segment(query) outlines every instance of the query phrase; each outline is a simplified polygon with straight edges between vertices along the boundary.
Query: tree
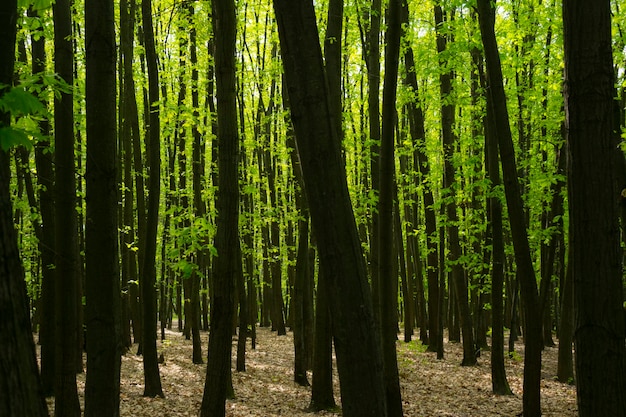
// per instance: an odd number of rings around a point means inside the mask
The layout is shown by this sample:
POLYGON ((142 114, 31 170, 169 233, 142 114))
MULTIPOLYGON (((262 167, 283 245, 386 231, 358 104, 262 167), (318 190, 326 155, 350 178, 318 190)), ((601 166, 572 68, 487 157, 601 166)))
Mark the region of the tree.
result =
POLYGON ((148 75, 148 86, 149 102, 145 104, 149 109, 149 117, 146 135, 146 144, 149 151, 148 157, 149 181, 148 188, 149 192, 145 235, 139 237, 144 239, 144 255, 140 270, 141 282, 141 291, 143 310, 142 335, 144 378, 145 382, 144 395, 149 397, 164 396, 161 384, 157 355, 156 338, 156 266, 157 230, 159 218, 160 182, 160 123, 158 101, 159 103, 159 83, 157 61, 153 28, 151 0, 142 0, 142 14, 148 75))
POLYGON ((328 93, 313 3, 308 0, 293 1, 275 0, 274 5, 279 32, 282 58, 296 140, 313 227, 319 252, 323 279, 327 280, 335 344, 342 397, 343 412, 344 416, 385 416, 386 412, 379 335, 375 327, 371 297, 364 259, 348 192, 345 169, 335 127, 332 121, 328 101, 328 93))
POLYGON ((118 238, 118 204, 119 200, 117 168, 116 97, 116 49, 114 24, 115 18, 113 0, 87 1, 85 9, 86 49, 86 96, 87 132, 86 199, 87 205, 85 239, 86 284, 87 374, 85 390, 85 416, 118 416, 122 342, 120 308, 118 238))
MULTIPOLYGON (((316 411, 334 408, 336 405, 333 390, 332 360, 333 340, 333 331, 329 301, 330 295, 327 289, 328 281, 324 276, 324 269, 320 268, 318 278, 314 330, 314 338, 312 371, 313 371, 312 379, 311 402, 309 408, 316 411)), ((314 262, 314 257, 309 256, 309 263, 314 262)))
MULTIPOLYGON (((492 257, 491 267, 492 333, 491 360, 492 389, 494 393, 504 395, 512 394, 507 380, 504 362, 503 286, 504 282, 504 264, 505 260, 502 218, 502 207, 500 196, 496 194, 497 188, 501 186, 497 139, 495 135, 495 127, 493 117, 493 108, 490 95, 487 95, 487 99, 485 131, 485 140, 487 173, 492 185, 492 192, 489 198, 489 219, 491 227, 492 257)), ((484 79, 484 73, 480 77, 484 79)))
MULTIPOLYGON (((55 185, 55 235, 56 239, 55 282, 56 309, 55 313, 56 367, 55 398, 55 415, 71 417, 81 415, 76 383, 76 360, 78 344, 78 287, 79 271, 78 236, 75 157, 74 110, 73 93, 62 93, 55 96, 54 105, 55 164, 56 168, 55 185)), ((54 3, 53 8, 55 30, 54 34, 55 70, 65 83, 73 86, 74 72, 73 74, 74 59, 72 41, 72 20, 69 0, 59 0, 54 3)))
POLYGON ((472 321, 469 305, 467 284, 465 280, 461 258, 462 252, 459 238, 457 206, 455 201, 457 184, 455 180, 455 169, 453 162, 455 151, 456 136, 454 132, 455 116, 455 107, 451 100, 453 71, 445 67, 445 57, 448 41, 448 36, 442 33, 445 20, 443 8, 437 3, 434 8, 435 22, 437 29, 437 49, 442 72, 439 77, 441 98, 441 120, 444 155, 444 175, 443 188, 449 201, 445 206, 447 221, 446 233, 448 237, 449 247, 449 261, 451 269, 450 275, 452 291, 457 304, 463 341, 463 356, 462 365, 476 365, 476 357, 474 353, 474 343, 472 321))
MULTIPOLYGON (((438 359, 443 359, 443 335, 440 331, 439 318, 440 314, 439 307, 440 295, 438 279, 439 274, 438 267, 439 263, 436 238, 436 215, 434 210, 433 184, 429 184, 423 191, 425 225, 427 254, 426 264, 427 272, 428 294, 428 351, 437 352, 438 359)), ((408 46, 404 50, 404 65, 406 73, 406 83, 416 97, 408 103, 408 115, 409 131, 414 143, 415 149, 413 155, 414 164, 417 168, 424 181, 428 181, 430 167, 426 153, 425 122, 424 112, 419 103, 419 93, 413 48, 408 46)), ((403 28, 408 28, 409 11, 407 2, 402 2, 402 8, 403 28)))
POLYGON ((217 215, 217 230, 214 244, 218 254, 214 264, 213 295, 211 302, 211 316, 207 368, 204 392, 200 413, 202 417, 219 417, 225 415, 225 402, 228 394, 231 362, 232 319, 234 310, 234 288, 237 277, 241 272, 241 255, 239 239, 239 174, 239 135, 237 123, 235 65, 236 17, 235 4, 233 0, 213 2, 213 28, 215 40, 215 57, 217 100, 217 136, 219 150, 218 159, 218 180, 219 192, 216 203, 217 215))
POLYGON ((396 270, 393 266, 397 259, 397 255, 394 251, 394 233, 401 233, 401 229, 394 231, 393 222, 395 175, 394 137, 396 116, 396 100, 401 31, 401 8, 399 0, 391 0, 388 7, 388 29, 386 34, 385 67, 383 95, 382 132, 380 151, 380 178, 379 182, 380 190, 378 206, 379 238, 378 274, 383 362, 384 378, 388 416, 402 416, 402 401, 399 380, 396 348, 397 310, 396 306, 398 281, 396 270))
MULTIPOLYGON (((0 415, 13 416, 30 416, 35 417, 48 415, 46 403, 41 387, 35 354, 35 347, 33 341, 24 273, 20 258, 12 215, 13 211, 10 196, 10 183, 9 154, 3 137, 10 128, 11 116, 6 110, 0 110, 0 182, 0 309, 3 313, 3 318, 0 323, 0 389, 0 415)), ((17 1, 11 0, 3 2, 0 6, 0 99, 9 90, 13 77, 15 54, 15 44, 17 25, 17 1)))
POLYGON ((575 318, 574 344, 576 351, 575 360, 579 414, 584 417, 601 415, 626 416, 626 397, 622 395, 626 387, 626 362, 624 314, 623 310, 622 257, 618 219, 619 196, 625 185, 615 182, 618 157, 623 159, 620 148, 615 146, 619 123, 616 110, 611 29, 610 1, 587 2, 576 0, 565 0, 563 4, 565 67, 565 95, 567 138, 570 159, 568 163, 568 191, 570 216, 571 278, 573 282, 575 318))
MULTIPOLYGON (((42 118, 39 124, 40 132, 44 137, 35 144, 35 162, 37 169, 37 180, 39 187, 39 203, 41 219, 41 236, 40 247, 42 268, 41 311, 40 335, 41 353, 41 374, 42 388, 46 396, 51 396, 54 391, 55 365, 55 326, 54 259, 55 255, 54 244, 55 240, 54 231, 54 170, 50 145, 50 124, 48 118, 42 118)), ((41 75, 45 72, 46 65, 45 40, 43 26, 31 32, 32 58, 32 73, 41 75)), ((32 17, 38 17, 40 13, 32 6, 28 11, 28 15, 32 17)), ((48 104, 42 93, 39 98, 43 105, 48 104)))
POLYGON ((478 14, 487 70, 488 92, 494 116, 495 132, 498 138, 498 149, 502 166, 504 186, 517 268, 520 279, 525 306, 525 314, 526 332, 523 337, 525 343, 523 397, 523 416, 541 416, 540 391, 541 371, 542 329, 541 312, 536 280, 530 253, 523 203, 521 198, 505 93, 501 66, 494 28, 495 18, 495 4, 489 0, 478 0, 478 14))

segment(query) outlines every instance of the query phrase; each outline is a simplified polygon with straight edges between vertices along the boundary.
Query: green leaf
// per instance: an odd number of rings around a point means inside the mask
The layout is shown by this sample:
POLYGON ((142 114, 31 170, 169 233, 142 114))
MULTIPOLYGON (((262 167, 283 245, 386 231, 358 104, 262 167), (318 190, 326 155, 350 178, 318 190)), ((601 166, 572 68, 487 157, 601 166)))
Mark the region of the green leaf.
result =
POLYGON ((24 131, 19 130, 12 127, 0 127, 0 148, 5 151, 8 151, 11 147, 18 146, 24 146, 29 149, 33 146, 27 135, 24 131))
POLYGON ((38 99, 24 89, 19 87, 15 87, 11 89, 0 98, 0 111, 9 112, 14 115, 18 115, 41 114, 45 112, 45 108, 38 99))
POLYGON ((33 9, 36 10, 42 10, 50 8, 52 5, 52 0, 19 0, 23 3, 32 4, 33 9))

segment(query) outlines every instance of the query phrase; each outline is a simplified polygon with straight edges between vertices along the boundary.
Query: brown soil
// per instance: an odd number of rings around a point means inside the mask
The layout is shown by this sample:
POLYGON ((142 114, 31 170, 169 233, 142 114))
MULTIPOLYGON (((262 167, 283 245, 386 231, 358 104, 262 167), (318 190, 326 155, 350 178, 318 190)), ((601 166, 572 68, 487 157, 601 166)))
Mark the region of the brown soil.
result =
MULTIPOLYGON (((419 342, 397 342, 399 371, 402 391, 404 415, 408 417, 429 416, 479 417, 494 416, 516 416, 522 412, 522 399, 523 347, 521 343, 516 346, 518 354, 512 359, 506 359, 507 376, 514 396, 496 396, 491 393, 489 352, 483 351, 477 366, 461 367, 462 352, 460 344, 445 341, 445 360, 437 360, 433 353, 424 352, 419 342)), ((227 402, 227 417, 254 416, 263 417, 287 415, 291 417, 339 416, 341 411, 312 413, 307 410, 310 398, 310 387, 301 387, 293 382, 293 345, 291 334, 279 337, 266 328, 257 328, 257 350, 251 350, 248 341, 247 372, 233 372, 233 382, 236 398, 227 402)), ((186 340, 177 332, 167 331, 167 340, 158 342, 158 349, 165 359, 160 369, 165 398, 143 398, 143 360, 129 351, 122 360, 121 397, 121 417, 197 416, 203 393, 206 365, 194 365, 191 361, 191 341, 186 340)), ((560 383, 555 380, 557 360, 557 348, 546 348, 543 354, 542 405, 543 416, 577 416, 576 391, 574 386, 560 383)), ((83 402, 85 375, 78 375, 79 394, 83 402)), ((335 373, 335 400, 340 403, 338 381, 335 373)), ((203 349, 206 357, 207 334, 203 334, 203 349)), ((52 413, 53 400, 49 398, 49 406, 52 413)), ((235 358, 233 348, 233 365, 235 358)))

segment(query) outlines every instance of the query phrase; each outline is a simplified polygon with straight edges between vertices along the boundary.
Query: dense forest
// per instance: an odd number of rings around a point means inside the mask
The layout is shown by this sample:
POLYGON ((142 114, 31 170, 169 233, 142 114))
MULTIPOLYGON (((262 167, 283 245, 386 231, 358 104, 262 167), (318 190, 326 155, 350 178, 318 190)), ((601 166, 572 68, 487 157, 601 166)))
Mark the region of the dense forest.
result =
MULTIPOLYGON (((544 356, 557 363, 551 378, 575 386, 579 416, 626 416, 626 314, 623 263, 626 225, 626 18, 623 0, 345 0, 1 0, 0 15, 0 416, 119 416, 128 396, 119 394, 134 357, 141 363, 143 397, 160 399, 172 394, 161 378, 174 344, 189 343, 183 359, 204 373, 191 414, 205 416, 243 415, 226 408, 246 382, 247 357, 257 369, 257 340, 286 340, 292 384, 307 388, 309 411, 337 413, 336 395, 343 417, 393 417, 417 414, 407 395, 407 361, 413 363, 412 349, 423 349, 423 364, 456 362, 469 379, 486 360, 493 397, 520 395, 522 416, 542 416, 542 390, 546 390, 544 356), (516 359, 523 361, 515 390, 508 377, 516 359)), ((461 410, 421 410, 418 415, 478 415, 461 410)), ((152 402, 152 415, 171 415, 152 402)))

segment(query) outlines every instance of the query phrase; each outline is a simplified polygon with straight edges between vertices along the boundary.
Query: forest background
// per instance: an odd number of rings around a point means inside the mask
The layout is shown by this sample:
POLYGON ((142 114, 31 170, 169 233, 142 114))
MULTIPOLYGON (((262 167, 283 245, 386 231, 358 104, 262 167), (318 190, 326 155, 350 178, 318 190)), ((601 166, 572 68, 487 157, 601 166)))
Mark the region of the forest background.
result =
MULTIPOLYGON (((288 326, 294 330, 295 380, 305 385, 307 369, 326 366, 321 354, 334 340, 342 386, 344 415, 396 415, 400 412, 394 335, 402 322, 406 342, 415 336, 443 359, 443 330, 463 344, 463 364, 472 366, 480 350, 491 350, 495 393, 509 393, 503 372, 504 327, 508 328, 510 354, 519 334, 525 334, 524 414, 539 415, 540 350, 559 337, 559 381, 574 382, 572 340, 585 307, 610 293, 605 320, 623 368, 622 270, 594 283, 599 299, 587 302, 574 285, 576 271, 571 271, 573 227, 566 171, 566 126, 564 95, 567 32, 561 2, 540 0, 499 1, 494 13, 488 2, 321 1, 309 4, 259 1, 220 2, 152 0, 78 3, 42 0, 18 3, 15 64, 0 103, 12 116, 12 128, 2 127, 3 154, 11 159, 8 187, 34 330, 40 331, 42 391, 56 397, 57 415, 77 415, 76 371, 83 368, 82 351, 118 340, 117 353, 138 341, 146 366, 145 396, 162 396, 155 345, 157 330, 177 325, 194 342, 193 362, 203 362, 199 331, 221 329, 222 351, 237 327, 254 342, 256 323, 284 334, 288 326), (318 46, 323 83, 321 105, 328 112, 324 122, 298 93, 318 74, 302 75, 310 46, 318 46), (344 276, 330 263, 358 241, 353 269, 344 276), (325 152, 303 137, 325 124, 332 141, 325 152), (339 210, 348 206, 348 217, 322 222, 320 212, 339 210), (341 166, 327 172, 341 184, 324 183, 324 161, 339 161, 341 166), (310 25, 312 15, 316 33, 296 31, 296 16, 310 25), (117 221, 99 230, 90 220, 99 216, 117 221), (98 244, 119 248, 100 258, 98 244), (489 34, 497 35, 497 50, 491 50, 489 34), (374 379, 373 392, 360 388, 374 379), (104 54, 94 47, 104 38, 104 54), (333 193, 344 184, 349 194, 333 193)), ((624 49, 622 1, 603 2, 601 39, 610 58, 610 116, 608 149, 621 149, 620 132, 624 122, 624 49)), ((208 382, 230 378, 210 354, 205 397, 221 399, 232 387, 208 382)), ((618 253, 618 198, 596 220, 611 223, 607 252, 618 253)), ((119 393, 119 366, 115 374, 93 385, 94 399, 109 391, 119 393)), ((608 399, 624 385, 608 379, 596 386, 608 399)), ((589 185, 608 184, 619 192, 622 173, 615 173, 589 185)), ((624 154, 607 151, 607 166, 617 172, 624 154)), ((239 337, 237 370, 245 368, 245 337, 239 337)), ((607 402, 623 413, 626 408, 615 399, 607 402)))

